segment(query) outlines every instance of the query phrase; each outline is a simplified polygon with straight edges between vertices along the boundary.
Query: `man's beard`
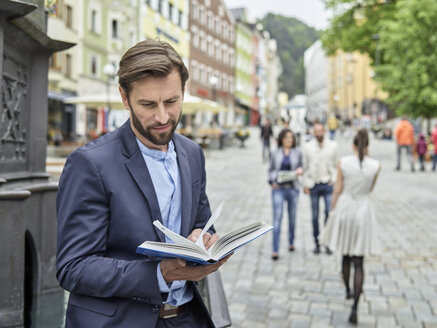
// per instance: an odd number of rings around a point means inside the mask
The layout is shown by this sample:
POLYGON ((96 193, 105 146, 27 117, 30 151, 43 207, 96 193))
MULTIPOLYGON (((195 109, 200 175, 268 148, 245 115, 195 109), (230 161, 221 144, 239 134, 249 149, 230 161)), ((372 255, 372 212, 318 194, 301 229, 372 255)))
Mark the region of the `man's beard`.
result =
POLYGON ((173 136, 177 126, 181 118, 182 112, 179 116, 177 121, 173 119, 169 119, 166 124, 156 124, 148 126, 145 129, 133 110, 131 106, 130 108, 132 115, 132 122, 135 128, 141 135, 152 143, 156 145, 166 145, 169 143, 173 136), (152 131, 152 129, 158 127, 163 126, 169 124, 171 125, 171 129, 166 132, 155 134, 152 131))
POLYGON ((316 136, 316 138, 318 142, 318 143, 322 143, 324 139, 324 138, 323 134, 322 136, 316 136))

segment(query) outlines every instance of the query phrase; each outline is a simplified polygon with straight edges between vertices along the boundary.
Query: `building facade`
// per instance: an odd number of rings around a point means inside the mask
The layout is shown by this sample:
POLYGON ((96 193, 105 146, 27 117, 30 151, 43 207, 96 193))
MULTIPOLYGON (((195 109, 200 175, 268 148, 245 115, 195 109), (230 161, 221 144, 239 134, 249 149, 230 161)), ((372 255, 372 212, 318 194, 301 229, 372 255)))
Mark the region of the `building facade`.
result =
POLYGON ((378 89, 378 86, 373 79, 374 73, 370 65, 370 58, 366 55, 357 52, 351 53, 346 53, 342 51, 338 51, 335 55, 329 58, 329 110, 343 118, 351 119, 356 118, 363 118, 374 123, 386 120, 387 108, 382 101, 386 98, 386 95, 378 89))
POLYGON ((188 84, 188 92, 191 96, 210 101, 215 110, 197 111, 187 118, 186 124, 195 127, 206 127, 217 124, 223 126, 231 126, 234 122, 234 90, 235 86, 234 79, 235 56, 234 43, 235 37, 233 17, 222 0, 191 0, 190 4, 188 24, 190 35, 190 53, 189 64, 190 78, 188 84))
POLYGON ((344 120, 351 120, 355 118, 363 118, 372 123, 380 122, 385 120, 387 115, 387 108, 383 102, 386 96, 383 92, 379 91, 377 85, 373 79, 374 74, 371 68, 369 57, 358 52, 348 53, 339 50, 335 55, 327 57, 322 47, 321 41, 318 40, 304 52, 305 79, 305 86, 307 98, 307 118, 309 121, 320 120, 324 122, 329 114, 332 113, 344 120))
POLYGON ((235 102, 236 114, 242 116, 244 124, 248 124, 255 122, 259 119, 258 108, 257 106, 255 109, 253 100, 256 98, 256 78, 254 80, 256 67, 256 44, 254 39, 253 26, 247 22, 246 8, 236 8, 231 10, 236 22, 235 29, 236 36, 235 41, 236 60, 235 71, 235 83, 236 87, 235 92, 235 102))
POLYGON ((52 58, 50 66, 49 79, 49 98, 57 97, 58 102, 57 107, 49 106, 49 126, 55 131, 59 132, 59 127, 64 138, 77 141, 91 139, 106 131, 111 130, 121 125, 128 115, 121 102, 115 77, 121 57, 127 49, 139 41, 139 34, 140 0, 56 0, 49 5, 48 35, 76 43, 75 47, 52 58), (63 108, 63 114, 59 114, 59 108, 63 108))
POLYGON ((313 121, 317 120, 325 122, 330 108, 328 78, 328 58, 323 50, 321 41, 319 39, 304 52, 305 83, 307 118, 308 121, 313 121))

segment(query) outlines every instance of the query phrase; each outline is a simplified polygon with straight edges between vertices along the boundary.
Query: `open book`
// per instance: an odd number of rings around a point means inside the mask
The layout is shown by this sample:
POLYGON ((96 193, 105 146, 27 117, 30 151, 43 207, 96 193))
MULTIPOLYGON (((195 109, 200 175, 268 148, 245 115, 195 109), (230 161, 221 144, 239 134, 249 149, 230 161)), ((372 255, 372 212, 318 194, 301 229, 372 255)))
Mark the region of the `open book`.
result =
POLYGON ((223 203, 222 203, 211 216, 198 239, 196 243, 193 242, 166 228, 157 220, 152 223, 170 239, 175 243, 167 243, 150 241, 146 241, 137 247, 137 253, 165 258, 181 258, 187 261, 202 264, 206 264, 215 263, 238 248, 246 244, 273 229, 273 227, 260 221, 253 223, 232 231, 219 238, 215 244, 206 250, 203 244, 203 236, 217 219, 220 215, 223 203))
POLYGON ((276 179, 278 183, 288 182, 292 182, 297 179, 296 171, 286 170, 280 170, 278 173, 277 178, 278 179, 276 179))

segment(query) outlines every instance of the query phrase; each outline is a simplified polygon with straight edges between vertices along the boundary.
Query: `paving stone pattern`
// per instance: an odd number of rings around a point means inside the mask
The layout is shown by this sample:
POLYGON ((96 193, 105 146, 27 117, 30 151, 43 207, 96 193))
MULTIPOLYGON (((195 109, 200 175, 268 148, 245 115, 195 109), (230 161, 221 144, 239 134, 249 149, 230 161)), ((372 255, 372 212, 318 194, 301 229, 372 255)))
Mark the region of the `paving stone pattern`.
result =
MULTIPOLYGON (((366 258, 364 291, 359 306, 358 318, 360 327, 374 327, 437 328, 437 172, 430 172, 429 162, 426 172, 410 173, 407 162, 403 157, 403 171, 395 172, 395 145, 393 141, 375 140, 371 138, 370 154, 382 163, 382 170, 373 195, 377 210, 380 228, 379 233, 383 250, 380 256, 366 258)), ((345 293, 340 274, 341 255, 313 254, 313 245, 309 196, 301 192, 299 197, 295 243, 296 251, 292 253, 288 252, 287 237, 288 224, 284 216, 281 233, 280 257, 278 261, 271 261, 272 235, 263 236, 251 244, 239 249, 221 269, 222 276, 234 327, 267 328, 300 327, 350 327, 347 321, 352 302, 345 299, 345 293)), ((222 214, 216 225, 218 233, 225 233, 244 224, 260 219, 272 224, 271 190, 267 182, 267 165, 261 162, 261 143, 258 130, 253 129, 244 149, 235 145, 222 150, 209 150, 205 151, 208 183, 207 190, 212 208, 217 207, 221 201, 225 202, 222 214)), ((352 140, 338 137, 340 155, 352 154, 352 140)))

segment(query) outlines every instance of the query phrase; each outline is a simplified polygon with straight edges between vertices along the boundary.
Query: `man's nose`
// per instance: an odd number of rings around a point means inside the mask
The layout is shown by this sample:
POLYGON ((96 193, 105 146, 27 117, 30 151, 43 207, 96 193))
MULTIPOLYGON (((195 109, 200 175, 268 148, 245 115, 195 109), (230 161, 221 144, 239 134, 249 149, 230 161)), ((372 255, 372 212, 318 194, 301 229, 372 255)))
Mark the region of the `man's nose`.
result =
POLYGON ((155 118, 157 122, 161 124, 165 124, 168 122, 169 116, 165 108, 165 106, 163 103, 159 103, 157 107, 157 111, 155 114, 155 118))

